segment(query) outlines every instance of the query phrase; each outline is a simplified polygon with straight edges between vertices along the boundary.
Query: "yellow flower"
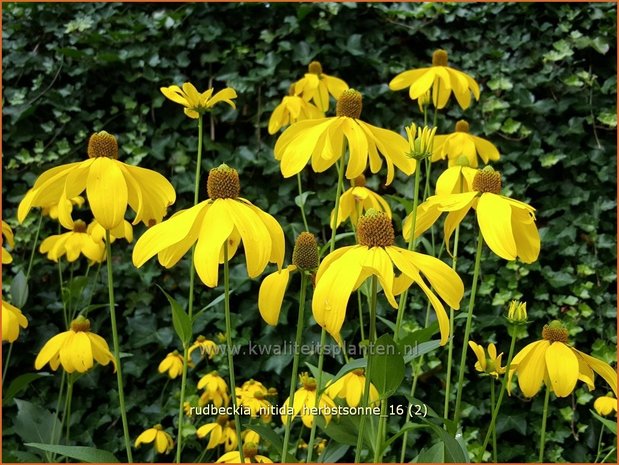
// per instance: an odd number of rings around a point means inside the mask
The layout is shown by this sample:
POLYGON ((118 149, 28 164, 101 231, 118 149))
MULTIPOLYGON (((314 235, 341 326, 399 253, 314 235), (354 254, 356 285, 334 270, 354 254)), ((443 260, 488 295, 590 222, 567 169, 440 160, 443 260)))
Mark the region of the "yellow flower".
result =
MULTIPOLYGON (((45 216, 48 216, 53 219, 58 219, 58 204, 48 206, 44 207, 43 206, 41 214, 45 216)), ((70 210, 74 206, 80 207, 84 204, 85 200, 82 196, 76 196, 76 197, 69 199, 71 203, 70 210)), ((33 191, 31 188, 26 195, 33 191)))
POLYGON ((200 353, 200 360, 206 356, 211 360, 217 353, 218 355, 219 348, 216 343, 212 341, 205 338, 204 336, 200 335, 193 344, 189 347, 188 352, 188 358, 191 363, 191 355, 193 351, 199 349, 200 353))
POLYGON ((613 397, 612 393, 607 393, 607 395, 596 398, 594 402, 594 408, 599 415, 605 416, 610 414, 617 411, 618 402, 617 404, 617 398, 613 397))
MULTIPOLYGON (((244 463, 273 463, 272 460, 265 456, 259 455, 257 454, 258 448, 256 444, 250 442, 243 444, 244 463)), ((221 456, 215 463, 241 463, 239 450, 235 451, 228 452, 221 456)))
POLYGON ((167 268, 174 266, 197 240, 194 259, 194 266, 203 283, 210 287, 216 287, 218 283, 218 266, 224 259, 224 243, 228 242, 228 261, 235 255, 238 245, 242 240, 246 257, 247 271, 250 278, 254 278, 261 274, 268 263, 275 263, 281 268, 284 256, 284 237, 282 228, 273 217, 239 196, 240 188, 238 173, 224 164, 210 171, 207 183, 208 194, 210 198, 189 209, 180 211, 164 222, 148 229, 136 243, 133 253, 133 263, 138 268, 157 253, 159 263, 167 268))
POLYGON ((205 392, 201 396, 199 402, 199 406, 205 406, 210 400, 217 407, 228 406, 230 399, 228 392, 228 387, 224 379, 220 377, 217 371, 213 371, 201 377, 197 386, 198 389, 205 389, 205 392))
POLYGON ((243 443, 245 444, 249 443, 253 443, 257 445, 259 444, 261 439, 260 435, 256 432, 252 430, 245 430, 242 434, 243 443))
POLYGON ((60 364, 67 373, 77 372, 84 373, 93 367, 95 361, 104 366, 111 362, 115 366, 115 360, 106 341, 100 336, 90 331, 90 321, 81 315, 71 322, 69 330, 53 337, 45 343, 35 360, 35 369, 40 370, 48 361, 52 370, 56 370, 60 364))
POLYGON ((168 454, 173 449, 174 443, 173 439, 167 432, 163 431, 163 428, 159 423, 141 433, 136 439, 134 447, 139 448, 141 444, 154 443, 154 448, 158 453, 163 454, 163 453, 168 454))
MULTIPOLYGON (((131 225, 128 221, 124 220, 114 228, 110 230, 110 242, 113 243, 117 239, 123 238, 127 240, 127 242, 132 242, 133 238, 133 229, 131 225)), ((86 232, 97 242, 105 241, 106 237, 106 230, 94 219, 88 226, 86 232)))
POLYGON ((497 356, 496 348, 494 343, 489 343, 487 351, 487 356, 483 346, 479 345, 472 341, 469 341, 469 345, 475 354, 477 361, 475 364, 475 369, 479 372, 488 374, 498 379, 499 375, 505 373, 505 367, 501 367, 501 359, 504 353, 502 353, 497 356))
POLYGON ((28 327, 28 319, 22 314, 21 310, 2 299, 2 341, 12 343, 19 337, 20 329, 28 327))
POLYGON ((285 291, 287 287, 290 275, 298 269, 302 271, 313 271, 318 267, 319 261, 319 251, 315 236, 307 232, 302 232, 297 238, 293 252, 292 264, 287 267, 268 275, 261 284, 258 299, 258 307, 263 320, 268 324, 273 326, 277 325, 285 291))
POLYGON ((14 236, 12 230, 8 224, 4 221, 2 221, 2 245, 3 243, 2 252, 2 264, 8 264, 12 263, 13 259, 11 255, 5 247, 4 249, 4 241, 6 240, 11 248, 14 248, 14 236))
MULTIPOLYGON (((444 240, 448 248, 451 235, 471 208, 475 208, 478 225, 484 240, 490 249, 501 258, 508 260, 519 258, 525 263, 532 263, 537 260, 540 249, 540 238, 535 222, 534 208, 522 202, 500 195, 501 183, 501 176, 489 166, 478 171, 473 181, 473 191, 457 194, 432 196, 419 206, 416 223, 415 237, 419 236, 433 224, 443 212, 449 212, 444 223, 444 240)), ((412 214, 409 214, 403 224, 403 235, 408 240, 411 234, 412 214)))
POLYGON ((220 102, 225 102, 235 109, 236 107, 232 99, 237 97, 236 91, 232 88, 228 87, 218 92, 213 97, 213 87, 201 93, 199 93, 193 84, 186 82, 181 87, 174 85, 167 87, 161 87, 160 90, 166 97, 176 103, 183 105, 185 114, 191 118, 196 119, 202 114, 209 110, 216 104, 220 102))
MULTIPOLYGON (((283 408, 284 414, 281 415, 282 424, 286 424, 291 421, 299 414, 303 423, 307 428, 311 428, 313 423, 314 415, 313 409, 316 407, 317 384, 314 378, 309 377, 308 373, 303 373, 299 375, 299 379, 302 386, 294 394, 292 402, 292 406, 293 412, 292 417, 289 421, 287 413, 290 403, 290 398, 286 399, 283 408)), ((318 402, 318 415, 324 416, 327 426, 332 418, 331 411, 335 411, 336 405, 327 393, 323 393, 318 402)))
POLYGON ((527 313, 526 302, 524 303, 516 300, 512 300, 508 308, 508 314, 507 318, 510 322, 515 323, 527 323, 527 313))
POLYGON ((429 128, 428 126, 418 127, 413 123, 409 126, 405 127, 410 148, 410 155, 416 160, 420 160, 426 158, 430 155, 434 142, 437 127, 429 128))
POLYGON ((294 84, 291 88, 291 94, 284 97, 274 110, 269 120, 268 130, 269 134, 275 134, 280 128, 302 120, 311 119, 324 118, 324 113, 318 108, 301 97, 294 95, 294 84))
POLYGON ((199 438, 203 438, 210 434, 210 438, 206 448, 211 449, 216 447, 221 444, 224 444, 224 450, 227 452, 236 449, 238 445, 238 438, 236 433, 234 421, 230 421, 228 415, 219 415, 214 423, 204 425, 197 429, 196 433, 199 438))
POLYGON ((327 440, 325 439, 320 439, 322 440, 318 440, 314 447, 317 452, 318 455, 321 455, 325 451, 327 444, 327 440))
POLYGON ((455 165, 448 168, 439 175, 436 186, 436 195, 444 195, 457 194, 467 192, 471 192, 473 189, 473 182, 478 170, 467 166, 455 165))
POLYGON ((270 409, 272 404, 265 398, 269 396, 267 388, 261 383, 252 379, 250 379, 244 383, 240 388, 237 386, 235 390, 237 402, 237 406, 246 408, 250 410, 252 419, 260 415, 263 420, 267 421, 271 419, 270 409))
POLYGON ((611 366, 604 362, 577 350, 568 344, 568 331, 559 321, 555 320, 544 326, 542 334, 542 339, 527 345, 515 356, 509 368, 508 383, 508 391, 510 390, 512 376, 517 373, 519 386, 526 397, 532 397, 538 393, 543 383, 558 397, 567 397, 574 389, 579 379, 588 385, 589 390, 594 390, 594 372, 600 375, 609 385, 616 396, 617 392, 617 373, 611 366))
POLYGON ((161 361, 158 367, 158 371, 162 374, 168 372, 168 376, 173 380, 181 374, 182 374, 183 368, 183 356, 181 355, 176 350, 171 353, 168 353, 166 357, 161 361))
POLYGON ((64 254, 69 262, 74 262, 79 258, 80 254, 95 262, 100 263, 104 261, 106 257, 106 250, 103 240, 95 240, 87 231, 86 224, 81 220, 74 220, 72 231, 57 235, 50 236, 43 240, 39 249, 41 253, 46 253, 48 259, 57 262, 64 254))
POLYGON ((434 107, 439 109, 444 108, 453 92, 462 109, 468 108, 471 100, 471 91, 478 101, 480 94, 478 85, 472 77, 447 65, 448 61, 448 53, 440 49, 433 52, 432 66, 427 68, 413 69, 402 72, 393 78, 389 84, 390 89, 396 91, 409 87, 409 95, 412 100, 424 98, 427 91, 432 91, 432 100, 434 107))
POLYGON ((361 94, 350 88, 343 93, 337 103, 336 117, 300 121, 287 128, 277 140, 274 150, 275 159, 280 160, 280 168, 284 177, 288 178, 300 172, 311 158, 312 169, 316 172, 324 172, 342 157, 347 145, 349 154, 346 176, 349 180, 355 178, 364 173, 369 160, 371 173, 376 173, 382 168, 382 162, 379 153, 384 157, 387 165, 387 186, 392 182, 394 175, 394 164, 408 176, 415 171, 416 161, 407 156, 409 145, 403 137, 395 132, 373 126, 359 119, 362 107, 361 94))
MULTIPOLYGON (((364 369, 358 369, 347 373, 333 383, 328 384, 325 393, 334 400, 337 397, 345 399, 348 406, 353 407, 357 407, 363 397, 364 393, 366 378, 364 369)), ((379 394, 373 383, 370 383, 369 401, 371 405, 379 401, 379 394)))
POLYGON ((167 207, 175 201, 176 195, 172 185, 160 174, 150 170, 126 164, 118 160, 118 145, 115 137, 104 131, 91 135, 88 146, 88 160, 55 167, 43 173, 36 181, 31 191, 22 200, 18 208, 18 219, 21 224, 32 207, 44 207, 55 204, 58 208, 58 219, 65 228, 72 229, 73 225, 71 200, 85 190, 92 213, 99 224, 106 229, 111 230, 122 223, 128 205, 136 212, 134 225, 141 221, 148 226, 160 222, 167 211, 167 207))
POLYGON ((447 342, 449 335, 449 319, 441 301, 437 298, 437 294, 454 309, 458 309, 464 292, 463 283, 455 271, 442 261, 433 257, 394 246, 394 233, 391 221, 384 213, 370 210, 359 221, 357 231, 358 245, 340 248, 328 255, 322 262, 318 270, 312 304, 313 315, 317 323, 323 327, 341 344, 340 331, 343 324, 350 295, 369 277, 373 275, 377 277, 385 295, 392 307, 398 308, 395 296, 400 294, 414 282, 419 286, 429 299, 435 311, 439 325, 442 345, 447 342), (394 265, 401 271, 401 275, 394 279, 394 265))
POLYGON ((347 83, 341 79, 330 76, 322 72, 322 65, 317 61, 312 61, 308 67, 308 73, 301 79, 294 84, 296 95, 301 95, 306 102, 312 100, 317 108, 323 112, 327 111, 329 107, 329 93, 336 99, 340 98, 341 94, 349 88, 347 83))
POLYGON ((448 166, 455 166, 459 157, 464 156, 469 160, 468 166, 474 168, 478 168, 478 155, 483 160, 484 164, 488 164, 490 160, 494 161, 499 160, 500 156, 497 148, 490 142, 485 139, 469 134, 469 125, 465 120, 461 120, 456 123, 455 132, 447 135, 439 135, 435 136, 434 149, 432 156, 432 162, 448 158, 448 166))
MULTIPOLYGON (((365 186, 365 177, 361 175, 351 181, 352 187, 344 192, 340 198, 337 221, 337 226, 350 217, 352 225, 356 226, 360 216, 370 209, 385 212, 390 219, 392 215, 391 210, 387 202, 382 197, 365 186)), ((331 211, 331 225, 333 228, 333 224, 335 217, 335 210, 331 211)))

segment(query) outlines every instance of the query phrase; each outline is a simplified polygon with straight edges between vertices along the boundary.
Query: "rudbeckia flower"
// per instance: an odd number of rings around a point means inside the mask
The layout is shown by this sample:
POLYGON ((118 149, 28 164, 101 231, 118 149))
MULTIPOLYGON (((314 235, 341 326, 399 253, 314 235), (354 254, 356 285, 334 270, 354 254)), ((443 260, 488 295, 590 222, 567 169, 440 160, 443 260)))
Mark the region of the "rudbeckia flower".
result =
POLYGON ((435 311, 439 325, 442 345, 447 342, 449 335, 449 321, 446 311, 437 294, 452 308, 458 309, 464 292, 463 283, 455 271, 442 261, 433 257, 394 246, 394 232, 391 220, 385 213, 370 210, 358 221, 357 236, 358 245, 345 247, 336 250, 323 259, 316 276, 316 283, 312 303, 313 314, 317 323, 323 327, 341 344, 340 331, 343 324, 350 295, 370 276, 376 276, 390 305, 396 309, 398 306, 394 296, 399 295, 414 282, 419 286, 429 299, 435 311), (398 277, 394 277, 394 266, 402 272, 398 277))
POLYGON ((81 254, 94 262, 100 263, 105 260, 106 252, 105 246, 103 240, 95 240, 87 231, 86 224, 81 220, 74 220, 72 231, 61 234, 50 236, 43 240, 40 246, 39 251, 46 254, 48 259, 57 262, 64 254, 69 262, 75 262, 81 254))
POLYGON ((71 200, 85 191, 92 212, 99 225, 110 231, 123 222, 127 206, 131 207, 136 213, 133 225, 141 221, 148 226, 160 222, 167 211, 167 207, 175 201, 176 195, 172 185, 160 174, 150 170, 126 164, 118 160, 118 145, 115 137, 104 131, 92 135, 88 144, 88 160, 55 167, 43 173, 36 181, 31 191, 22 200, 18 208, 18 219, 21 224, 31 208, 57 205, 59 222, 67 229, 73 229, 72 208, 71 200))
POLYGON ((457 164, 448 168, 440 174, 437 180, 435 191, 437 195, 443 195, 458 194, 473 191, 473 182, 478 170, 468 166, 468 161, 466 161, 467 165, 463 165, 457 164))
POLYGON ((511 387, 511 380, 514 374, 518 374, 518 384, 524 395, 529 398, 535 396, 544 383, 557 397, 566 397, 572 393, 578 380, 583 381, 591 391, 594 387, 594 372, 600 375, 609 385, 616 396, 617 392, 617 372, 608 364, 584 353, 567 344, 568 340, 568 331, 559 321, 555 320, 543 327, 542 339, 527 345, 519 353, 515 355, 509 367, 508 384, 508 393, 511 387))
POLYGON ((200 335, 193 344, 189 347, 188 352, 188 358, 191 362, 191 356, 192 352, 199 349, 200 353, 200 360, 206 356, 211 359, 218 353, 219 349, 216 343, 212 341, 205 338, 204 336, 200 335))
MULTIPOLYGON (((59 205, 55 204, 50 206, 44 207, 42 208, 41 215, 48 216, 52 219, 58 219, 58 206, 59 205)), ((68 200, 71 202, 70 210, 74 206, 80 207, 84 204, 85 200, 82 196, 77 196, 68 200)), ((31 190, 25 195, 30 195, 28 194, 33 191, 31 190)))
POLYGON ((497 356, 496 346, 493 342, 488 345, 487 356, 483 346, 479 345, 472 341, 469 341, 469 345, 473 351, 477 359, 475 365, 475 369, 479 372, 488 374, 498 379, 499 375, 505 373, 505 367, 501 367, 501 359, 504 353, 502 353, 497 356))
POLYGON ((336 100, 340 98, 341 94, 349 88, 347 83, 341 79, 323 73, 321 63, 317 61, 312 61, 308 67, 308 73, 294 85, 294 91, 295 95, 300 95, 306 101, 312 100, 318 109, 323 112, 327 111, 329 107, 329 94, 333 96, 336 100))
POLYGON ((179 211, 168 220, 147 230, 137 242, 133 251, 133 264, 139 268, 156 253, 160 264, 167 268, 174 266, 197 240, 194 258, 194 266, 202 282, 209 287, 216 287, 218 283, 218 269, 224 258, 224 243, 228 243, 228 261, 234 256, 241 241, 243 242, 248 274, 251 279, 261 274, 268 263, 275 263, 281 268, 284 255, 284 237, 282 228, 273 217, 239 196, 240 188, 238 173, 226 165, 210 170, 207 182, 207 189, 210 198, 189 209, 179 211))
MULTIPOLYGON (((256 444, 249 442, 243 445, 243 454, 245 463, 273 463, 272 460, 265 456, 257 454, 258 448, 256 444)), ((228 452, 221 456, 215 463, 241 463, 239 450, 235 451, 228 452)))
POLYGON ((315 270, 318 266, 319 262, 319 255, 318 246, 314 235, 307 232, 302 232, 297 238, 293 251, 292 264, 287 267, 268 275, 261 284, 258 299, 258 307, 263 320, 268 324, 273 326, 277 325, 285 291, 287 287, 290 275, 299 269, 302 272, 315 270))
MULTIPOLYGON (((444 240, 448 248, 451 235, 471 208, 475 209, 479 228, 485 242, 496 255, 510 261, 518 258, 525 263, 532 263, 537 260, 540 249, 540 238, 535 222, 534 208, 522 202, 500 195, 501 183, 500 174, 488 166, 478 171, 473 181, 473 191, 457 194, 432 196, 419 206, 416 222, 415 238, 431 226, 443 212, 449 212, 444 224, 444 240)), ((408 240, 411 234, 412 214, 408 215, 403 224, 403 235, 408 240)))
POLYGON ((159 373, 163 374, 167 372, 169 377, 172 379, 174 379, 179 376, 182 372, 183 368, 183 357, 176 350, 171 353, 168 353, 164 359, 160 363, 158 367, 159 373))
MULTIPOLYGON (((133 239, 133 229, 131 225, 128 221, 124 220, 121 223, 110 231, 110 242, 113 243, 117 239, 124 238, 130 243, 133 239)), ((106 230, 94 219, 88 226, 86 232, 97 242, 103 242, 106 238, 106 230)))
POLYGON ((248 430, 243 431, 242 435, 242 439, 244 444, 251 443, 253 443, 257 445, 259 444, 261 439, 260 435, 256 432, 248 429, 248 430))
POLYGON ((69 330, 53 337, 45 343, 35 360, 35 369, 40 370, 48 362, 52 370, 56 370, 60 364, 66 372, 71 373, 75 372, 84 373, 93 367, 95 361, 104 366, 111 362, 115 367, 115 361, 107 343, 102 337, 90 331, 90 321, 81 315, 71 322, 69 330))
POLYGON ((270 411, 271 403, 265 398, 269 396, 269 391, 261 382, 250 379, 244 383, 240 388, 236 387, 235 391, 237 400, 237 406, 246 408, 250 410, 252 419, 260 415, 263 420, 270 420, 271 416, 270 411))
POLYGON ((415 171, 416 161, 407 156, 409 145, 403 137, 395 132, 373 126, 359 119, 362 108, 362 95, 353 89, 347 89, 337 101, 336 117, 300 121, 287 128, 277 140, 274 150, 275 159, 280 160, 280 168, 284 177, 288 178, 300 172, 311 158, 312 169, 316 172, 324 172, 341 158, 347 143, 349 155, 345 174, 348 179, 353 179, 364 173, 369 160, 371 173, 376 173, 382 168, 382 162, 379 153, 384 157, 387 165, 387 185, 392 182, 394 175, 394 165, 408 175, 415 171))
MULTIPOLYGON (((326 394, 333 399, 340 398, 345 399, 348 407, 358 407, 364 394, 366 378, 364 369, 356 369, 346 374, 334 382, 327 385, 326 394)), ((371 406, 379 401, 379 394, 373 383, 370 383, 369 402, 371 406)))
POLYGON ((199 406, 203 406, 212 401, 216 407, 228 406, 230 399, 228 392, 228 387, 224 379, 220 377, 217 371, 213 371, 201 377, 197 386, 198 389, 205 389, 205 392, 201 396, 199 402, 199 406))
POLYGON ((213 95, 213 87, 201 93, 199 93, 193 84, 186 82, 181 87, 174 85, 167 87, 161 87, 160 90, 166 98, 185 107, 184 111, 187 116, 193 119, 197 119, 202 114, 209 110, 216 104, 220 102, 225 102, 235 109, 236 107, 232 99, 237 97, 236 91, 232 88, 228 87, 220 91, 213 95))
POLYGON ((462 155, 467 158, 470 167, 477 168, 478 164, 478 156, 483 160, 484 164, 488 164, 490 160, 494 161, 499 160, 500 156, 498 149, 490 142, 480 137, 469 134, 469 123, 463 120, 456 122, 455 132, 447 135, 436 135, 432 157, 432 162, 448 158, 448 166, 454 166, 462 155))
POLYGON ((594 408, 600 416, 605 416, 610 414, 614 411, 617 412, 618 403, 617 398, 613 397, 612 393, 607 393, 607 396, 598 397, 594 402, 594 408))
POLYGON ((290 89, 290 94, 284 97, 274 110, 269 120, 268 129, 269 134, 275 134, 281 128, 302 120, 311 119, 324 118, 324 113, 315 106, 301 97, 294 95, 294 84, 290 89))
MULTIPOLYGON (((316 382, 314 378, 309 377, 308 373, 302 373, 299 377, 302 387, 297 390, 294 394, 292 402, 292 406, 293 412, 292 417, 289 421, 287 413, 292 400, 289 398, 285 401, 283 408, 284 414, 280 415, 283 424, 293 420, 298 414, 301 418, 303 423, 307 428, 311 428, 314 420, 313 410, 316 406, 317 386, 316 382)), ((320 397, 317 406, 321 416, 324 416, 327 426, 332 419, 331 411, 335 409, 335 405, 329 394, 323 393, 320 397)))
MULTIPOLYGON (((14 236, 12 230, 8 224, 4 221, 2 221, 2 243, 4 246, 4 241, 6 240, 11 248, 14 248, 14 236)), ((2 250, 2 264, 8 264, 12 263, 13 259, 11 255, 6 248, 5 249, 3 245, 2 250)))
POLYGON ((413 69, 402 72, 393 78, 388 85, 390 89, 396 91, 409 87, 409 96, 413 101, 422 97, 430 90, 432 94, 432 101, 435 108, 439 109, 444 108, 453 92, 460 107, 464 109, 469 108, 472 92, 477 101, 480 95, 479 86, 473 78, 463 72, 448 66, 448 55, 446 51, 438 49, 433 53, 432 66, 428 68, 413 69))
POLYGON ((2 341, 12 343, 19 337, 20 327, 25 329, 28 325, 28 319, 22 314, 21 310, 2 299, 2 341))
MULTIPOLYGON (((370 209, 385 212, 390 219, 392 215, 391 210, 387 202, 382 197, 365 186, 366 181, 365 176, 361 175, 351 181, 351 188, 345 191, 340 198, 337 221, 336 227, 350 217, 351 222, 355 227, 360 216, 370 209)), ((331 211, 331 223, 332 227, 335 217, 335 210, 331 211)))
POLYGON ((161 454, 165 453, 166 454, 173 450, 174 442, 170 434, 164 431, 162 425, 158 424, 141 433, 136 439, 134 447, 137 448, 142 444, 152 443, 156 452, 161 454))
POLYGON ((228 415, 219 415, 214 423, 204 425, 198 428, 196 433, 199 439, 210 435, 209 441, 206 447, 208 449, 212 449, 223 443, 226 452, 236 449, 238 445, 238 439, 235 428, 234 421, 230 421, 228 415))

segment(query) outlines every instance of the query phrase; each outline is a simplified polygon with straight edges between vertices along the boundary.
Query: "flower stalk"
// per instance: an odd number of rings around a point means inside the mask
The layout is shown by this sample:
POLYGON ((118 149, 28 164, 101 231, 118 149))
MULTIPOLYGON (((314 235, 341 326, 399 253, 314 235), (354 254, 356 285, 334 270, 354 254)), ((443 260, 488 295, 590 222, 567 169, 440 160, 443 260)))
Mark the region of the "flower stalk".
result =
POLYGON ((549 401, 550 393, 550 389, 546 386, 545 393, 542 422, 541 432, 540 439, 540 446, 538 462, 543 464, 544 451, 545 447, 546 433, 547 417, 549 401))

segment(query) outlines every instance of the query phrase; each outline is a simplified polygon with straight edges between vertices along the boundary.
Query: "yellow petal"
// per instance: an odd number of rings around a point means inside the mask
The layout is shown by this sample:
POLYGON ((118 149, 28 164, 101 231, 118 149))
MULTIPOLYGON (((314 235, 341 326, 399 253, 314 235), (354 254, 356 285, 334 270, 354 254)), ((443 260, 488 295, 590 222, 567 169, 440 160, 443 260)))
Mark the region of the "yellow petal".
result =
POLYGON ((546 365, 548 374, 552 387, 553 392, 559 397, 566 397, 573 391, 578 379, 578 362, 577 358, 570 348, 561 342, 553 342, 545 353, 546 365))
POLYGON ((204 284, 212 288, 217 286, 218 282, 219 257, 224 243, 232 233, 234 228, 234 224, 230 214, 231 209, 229 202, 236 202, 230 198, 228 203, 222 199, 217 199, 211 205, 206 212, 202 221, 202 229, 195 250, 194 263, 197 273, 204 284))
POLYGON ((529 351, 525 358, 519 364, 517 369, 518 373, 518 382, 523 394, 527 397, 533 397, 538 393, 542 385, 543 380, 546 375, 546 364, 545 351, 550 347, 550 342, 546 340, 542 340, 537 342, 529 351))
POLYGON ((617 397, 617 374, 616 370, 606 363, 600 360, 575 349, 571 349, 573 350, 584 359, 587 364, 608 383, 611 388, 617 397))
POLYGON ((229 104, 232 108, 236 109, 236 104, 231 100, 237 97, 236 91, 232 88, 228 87, 216 93, 208 102, 207 107, 211 107, 220 102, 224 102, 229 104))
POLYGON ((517 250, 512 229, 512 209, 508 202, 504 201, 500 196, 489 193, 483 193, 479 199, 477 207, 477 218, 479 226, 485 242, 494 253, 500 257, 507 260, 515 260, 517 256, 517 250))
POLYGON ((146 443, 150 443, 154 441, 157 433, 157 430, 154 428, 149 428, 140 434, 137 438, 135 442, 135 446, 136 448, 140 446, 141 444, 146 443))
POLYGON ((483 347, 479 345, 472 341, 469 341, 469 345, 473 351, 477 359, 481 369, 480 371, 484 372, 486 368, 486 358, 485 353, 483 347))
POLYGON ((58 353, 60 349, 64 344, 66 340, 70 333, 68 332, 64 332, 54 336, 49 340, 48 340, 40 351, 35 361, 35 369, 39 370, 47 363, 58 353))
POLYGON ((86 190, 89 203, 94 216, 100 225, 106 229, 112 229, 123 221, 128 201, 127 186, 122 172, 118 166, 116 161, 105 157, 98 157, 91 165, 88 176, 86 190))
POLYGON ((175 202, 176 198, 176 194, 174 188, 166 178, 157 172, 148 169, 120 163, 119 165, 124 176, 128 190, 128 200, 129 206, 137 213, 132 224, 136 224, 142 221, 145 225, 150 226, 154 223, 160 223, 167 212, 167 208, 175 202))
POLYGON ((225 200, 229 218, 232 220, 236 229, 239 233, 243 243, 248 276, 254 278, 264 271, 264 269, 268 263, 271 253, 271 238, 268 230, 253 209, 243 203, 236 200, 229 199, 225 200))
POLYGON ((395 76, 389 83, 389 88, 395 91, 403 89, 410 86, 417 80, 419 76, 423 75, 427 70, 427 68, 420 69, 414 69, 405 71, 395 76))
POLYGON ((179 86, 174 85, 167 87, 161 87, 160 90, 164 95, 167 98, 175 102, 184 106, 189 106, 188 102, 184 95, 184 93, 179 86))
POLYGON ((291 267, 287 267, 278 272, 273 273, 267 276, 263 281, 260 287, 258 299, 258 305, 260 313, 266 323, 273 326, 277 325, 283 299, 289 279, 291 267))

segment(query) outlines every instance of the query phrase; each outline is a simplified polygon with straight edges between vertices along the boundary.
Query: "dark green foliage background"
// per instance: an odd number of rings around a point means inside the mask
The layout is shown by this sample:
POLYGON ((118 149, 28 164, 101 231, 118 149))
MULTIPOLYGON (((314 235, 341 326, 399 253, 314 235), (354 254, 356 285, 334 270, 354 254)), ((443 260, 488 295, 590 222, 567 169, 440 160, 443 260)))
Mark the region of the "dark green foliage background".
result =
MULTIPOLYGON (((284 225, 289 251, 296 234, 302 230, 294 178, 283 181, 271 152, 276 139, 265 132, 270 113, 312 59, 320 60, 326 73, 340 77, 364 94, 363 120, 401 132, 410 121, 422 122, 418 108, 404 92, 390 92, 386 83, 401 70, 428 65, 434 48, 447 49, 451 65, 472 74, 481 85, 481 100, 464 113, 452 103, 439 120, 439 133, 451 132, 455 121, 464 116, 471 124, 471 131, 496 143, 503 157, 496 166, 504 175, 504 193, 536 206, 543 247, 538 262, 530 266, 505 262, 485 252, 472 339, 480 343, 495 342, 507 353, 509 340, 503 317, 508 302, 515 298, 527 300, 531 324, 520 348, 538 338, 543 324, 560 317, 569 327, 573 345, 609 362, 616 361, 616 8, 614 4, 354 4, 3 4, 3 217, 15 230, 14 264, 3 269, 3 290, 8 293, 13 276, 26 267, 38 219, 35 211, 19 226, 15 218, 17 204, 39 174, 52 166, 84 159, 89 134, 104 129, 118 136, 123 161, 155 169, 170 179, 179 194, 174 211, 191 205, 197 126, 159 92, 159 87, 191 81, 199 88, 231 86, 238 90, 237 112, 219 105, 205 127, 216 139, 207 141, 202 173, 224 161, 240 171, 243 195, 271 213, 284 225)), ((172 329, 170 308, 155 283, 183 302, 187 293, 187 259, 165 271, 153 259, 139 271, 130 264, 131 244, 114 243, 114 267, 123 352, 132 354, 125 359, 126 393, 132 438, 156 422, 173 431, 180 380, 168 381, 156 371, 160 359, 179 346, 172 329)), ((75 388, 72 440, 78 445, 95 445, 124 457, 111 369, 98 368, 80 379, 75 388)), ((8 378, 33 371, 33 361, 44 340, 63 329, 55 265, 37 254, 30 283, 30 297, 23 309, 31 324, 14 346, 8 378)), ((593 394, 580 386, 570 398, 551 400, 547 461, 593 461, 600 425, 589 413, 594 396, 605 394, 607 388, 600 378, 593 394)), ((293 281, 278 329, 266 327, 257 314, 258 281, 247 280, 241 259, 233 261, 233 308, 237 342, 276 343, 293 339, 298 282, 293 281)), ((499 424, 499 461, 535 461, 543 396, 526 401, 517 393, 505 401, 499 424)), ((464 395, 464 441, 476 452, 490 418, 488 380, 475 373, 471 354, 464 395)), ((253 377, 279 390, 279 405, 286 399, 291 358, 254 356, 237 356, 237 376, 242 381, 253 377)), ((307 204, 311 229, 325 241, 335 181, 334 172, 317 175, 303 172, 304 187, 312 192, 307 204)), ((416 396, 435 410, 442 411, 446 350, 438 350, 426 359, 416 396)), ((3 408, 3 460, 38 460, 14 431, 17 408, 12 401, 3 408)), ((60 374, 36 381, 17 396, 54 411, 60 374)), ((195 331, 212 339, 224 327, 221 303, 203 313, 195 331)), ((461 234, 465 246, 458 267, 466 288, 470 289, 474 236, 470 226, 461 234)), ((410 198, 411 182, 401 175, 386 189, 383 172, 370 181, 383 194, 410 198)), ((106 308, 90 311, 95 329, 112 343, 106 308)), ((423 304, 414 291, 408 325, 413 329, 423 323, 423 304)), ((410 458, 435 440, 426 433, 409 440, 410 458)), ((197 303, 200 309, 223 292, 199 287, 197 303)), ((358 341, 356 315, 350 310, 345 337, 358 341)), ((93 303, 106 303, 105 274, 102 270, 93 303)), ((313 323, 305 333, 307 343, 318 339, 319 328, 313 323)), ((458 320, 455 354, 458 360, 464 320, 458 320)), ((148 446, 136 452, 136 460, 153 459, 148 446)), ((56 232, 57 226, 46 218, 42 237, 56 232)), ((397 232, 405 210, 394 202, 397 232)), ((327 370, 336 373, 342 361, 327 358, 327 370)), ((195 393, 196 372, 192 372, 189 393, 195 393)), ((382 303, 384 315, 393 320, 396 315, 382 303)), ((397 431, 400 418, 391 418, 391 431, 397 431)), ((184 460, 193 460, 198 452, 185 451, 184 460)), ((197 366, 201 375, 214 367, 197 366)), ((391 402, 403 404, 406 398, 396 396, 391 402)), ((214 364, 225 375, 224 361, 214 364)), ((73 275, 85 273, 85 263, 73 275)), ((395 451, 385 458, 397 461, 395 451)))

